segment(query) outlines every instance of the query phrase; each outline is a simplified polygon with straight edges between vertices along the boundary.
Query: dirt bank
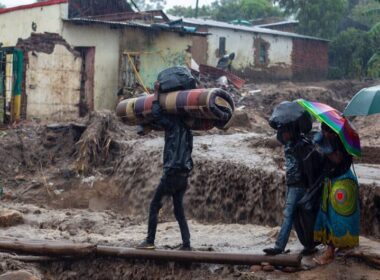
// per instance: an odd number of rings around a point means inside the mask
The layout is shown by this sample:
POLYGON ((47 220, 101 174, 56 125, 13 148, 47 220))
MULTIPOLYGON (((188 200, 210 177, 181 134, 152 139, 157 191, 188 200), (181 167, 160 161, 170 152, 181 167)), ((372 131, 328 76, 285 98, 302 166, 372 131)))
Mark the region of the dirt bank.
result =
MULTIPOLYGON (((37 239, 66 239, 78 242, 134 246, 144 238, 149 203, 162 172, 162 154, 163 142, 162 133, 152 133, 143 137, 136 136, 135 129, 119 123, 110 113, 100 112, 78 122, 46 125, 28 122, 0 134, 0 158, 7 159, 0 167, 0 174, 5 193, 2 199, 2 206, 21 211, 26 217, 26 224, 0 230, 2 236, 37 239)), ((279 85, 267 85, 267 90, 259 94, 247 95, 241 102, 247 115, 243 122, 249 121, 251 125, 232 129, 228 132, 218 131, 195 133, 193 158, 195 163, 185 201, 186 213, 189 217, 194 247, 199 250, 213 250, 233 252, 258 252, 274 242, 278 229, 265 226, 278 226, 281 222, 285 191, 284 182, 283 149, 273 137, 273 131, 266 123, 273 106, 284 100, 290 100, 300 97, 320 100, 342 109, 348 97, 356 92, 357 83, 342 82, 342 84, 320 85, 297 85, 286 83, 279 85)), ((126 278, 145 279, 152 274, 165 279, 177 279, 178 274, 185 279, 218 279, 222 278, 259 279, 316 279, 329 279, 323 277, 339 272, 344 280, 349 275, 356 279, 373 279, 372 270, 366 269, 356 262, 352 263, 354 273, 340 262, 331 266, 290 276, 283 274, 250 274, 246 268, 222 266, 206 266, 194 265, 190 267, 170 264, 111 261, 106 259, 57 262, 52 265, 28 265, 12 260, 0 258, 2 271, 24 268, 36 269, 45 279, 121 279, 126 278), (109 272, 105 276, 104 271, 110 267, 109 272)), ((380 239, 380 170, 378 157, 380 142, 376 137, 378 125, 368 128, 368 120, 376 121, 371 119, 354 119, 363 134, 363 158, 357 161, 357 171, 361 184, 362 234, 380 239)), ((180 244, 179 233, 172 212, 171 203, 166 203, 161 215, 157 242, 161 248, 174 248, 180 244)), ((293 234, 289 246, 293 251, 302 249, 293 234)))

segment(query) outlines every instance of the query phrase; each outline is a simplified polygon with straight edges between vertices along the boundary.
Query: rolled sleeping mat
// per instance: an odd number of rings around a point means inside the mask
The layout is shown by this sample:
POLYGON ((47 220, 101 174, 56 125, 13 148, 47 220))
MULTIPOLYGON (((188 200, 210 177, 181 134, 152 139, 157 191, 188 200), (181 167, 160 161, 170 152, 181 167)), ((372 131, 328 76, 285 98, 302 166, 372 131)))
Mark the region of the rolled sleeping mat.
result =
MULTIPOLYGON (((195 130, 206 130, 215 127, 223 129, 233 116, 234 108, 234 103, 230 95, 222 89, 216 88, 210 89, 199 89, 185 90, 174 92, 159 94, 159 101, 163 109, 169 114, 181 115, 185 118, 187 123, 191 123, 194 125, 188 125, 195 130)), ((130 125, 149 124, 152 120, 151 111, 154 95, 146 95, 140 97, 123 100, 118 105, 116 109, 116 114, 126 124, 130 125)))

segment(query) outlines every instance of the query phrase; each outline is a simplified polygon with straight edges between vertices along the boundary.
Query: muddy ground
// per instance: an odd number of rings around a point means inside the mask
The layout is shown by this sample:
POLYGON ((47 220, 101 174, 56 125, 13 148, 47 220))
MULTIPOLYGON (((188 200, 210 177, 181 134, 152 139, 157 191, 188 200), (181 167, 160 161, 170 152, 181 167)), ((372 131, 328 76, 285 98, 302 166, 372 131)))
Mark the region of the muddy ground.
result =
MULTIPOLYGON (((1 237, 55 240, 126 246, 134 246, 144 238, 149 201, 161 174, 162 165, 161 154, 163 144, 162 133, 155 132, 143 137, 136 136, 134 128, 123 125, 110 112, 98 112, 88 118, 69 123, 46 123, 25 122, 11 129, 0 131, 0 158, 6 159, 0 167, 0 177, 5 190, 0 207, 20 211, 24 216, 24 224, 0 229, 1 237)), ((247 86, 237 105, 240 109, 234 126, 228 131, 195 132, 194 147, 194 167, 185 201, 186 214, 189 218, 193 245, 196 250, 211 250, 227 252, 245 252, 260 253, 263 247, 273 244, 282 218, 282 209, 285 191, 284 180, 283 151, 274 138, 273 133, 266 120, 274 106, 284 100, 303 98, 325 102, 342 110, 352 95, 369 82, 340 81, 309 85, 286 83, 275 85, 247 86), (262 92, 250 94, 250 88, 261 88, 262 92)), ((44 279, 240 279, 331 279, 331 274, 335 274, 337 279, 380 279, 379 271, 353 259, 346 260, 340 259, 328 266, 289 274, 278 271, 267 273, 249 273, 249 267, 175 264, 99 259, 33 264, 18 261, 3 255, 0 259, 0 272, 23 268, 44 279)), ((377 241, 380 237, 380 123, 379 115, 366 118, 357 118, 352 120, 360 133, 363 146, 363 157, 356 161, 356 169, 361 185, 362 235, 377 241)), ((157 237, 158 248, 175 249, 180 243, 180 235, 172 213, 171 204, 168 200, 161 214, 157 237)), ((296 252, 302 249, 293 232, 289 245, 291 251, 296 252)))

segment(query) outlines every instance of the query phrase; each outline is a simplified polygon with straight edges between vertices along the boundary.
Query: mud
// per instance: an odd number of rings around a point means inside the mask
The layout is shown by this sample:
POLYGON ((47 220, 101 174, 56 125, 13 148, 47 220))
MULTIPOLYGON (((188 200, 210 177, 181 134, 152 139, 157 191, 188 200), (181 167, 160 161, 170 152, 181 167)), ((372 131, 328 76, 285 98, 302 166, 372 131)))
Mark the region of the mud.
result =
MULTIPOLYGON (((152 133, 143 137, 137 136, 134 128, 123 125, 110 112, 98 112, 79 122, 55 124, 25 123, 0 134, 0 158, 7 159, 0 167, 0 174, 5 193, 2 199, 2 207, 17 210, 24 214, 25 224, 1 230, 1 234, 5 237, 56 240, 61 239, 98 244, 134 246, 145 237, 149 203, 162 172, 162 154, 163 142, 162 133, 152 133)), ((293 84, 267 85, 262 93, 247 94, 241 102, 243 113, 236 126, 227 132, 214 130, 195 134, 193 156, 195 167, 189 179, 189 187, 185 197, 185 209, 190 222, 193 246, 198 250, 213 250, 231 252, 260 252, 265 246, 272 245, 278 232, 278 226, 281 222, 285 191, 284 182, 283 149, 277 142, 266 120, 271 112, 271 107, 282 101, 300 97, 321 100, 342 107, 347 97, 354 93, 357 83, 342 82, 342 84, 297 86, 293 84)), ((352 272, 339 262, 328 269, 300 272, 292 276, 283 274, 249 273, 247 267, 211 266, 193 265, 189 267, 164 263, 128 262, 120 260, 97 259, 56 262, 49 264, 28 264, 0 257, 0 271, 24 269, 38 273, 44 279, 148 279, 153 275, 160 279, 178 279, 178 275, 185 279, 296 279, 322 279, 330 273, 342 272, 342 279, 352 272)), ((378 126, 376 122, 370 128, 368 119, 357 119, 352 120, 363 134, 363 158, 357 161, 357 172, 359 177, 362 212, 362 234, 375 238, 380 238, 380 168, 378 158, 380 142, 376 137, 378 126)), ((180 243, 179 231, 172 212, 172 204, 168 198, 160 216, 157 241, 160 248, 176 248, 180 243)), ((352 266, 360 270, 351 279, 375 279, 371 270, 363 268, 361 264, 353 261, 352 266)), ((292 252, 302 249, 293 232, 289 245, 292 252)), ((369 121, 375 122, 375 117, 369 121)))

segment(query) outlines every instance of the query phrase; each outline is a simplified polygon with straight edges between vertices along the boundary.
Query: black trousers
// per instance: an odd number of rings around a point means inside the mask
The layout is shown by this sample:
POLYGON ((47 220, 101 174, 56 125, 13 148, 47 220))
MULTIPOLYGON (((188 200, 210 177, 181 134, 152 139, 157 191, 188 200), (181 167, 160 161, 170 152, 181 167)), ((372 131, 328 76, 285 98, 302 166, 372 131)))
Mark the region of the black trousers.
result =
POLYGON ((158 220, 158 215, 159 211, 162 207, 162 201, 165 196, 172 196, 175 216, 180 228, 182 240, 184 246, 190 246, 190 234, 187 222, 185 216, 183 205, 183 198, 187 188, 188 174, 186 173, 171 172, 167 172, 163 174, 163 175, 157 188, 153 198, 150 205, 149 215, 148 230, 147 242, 154 244, 158 220))

